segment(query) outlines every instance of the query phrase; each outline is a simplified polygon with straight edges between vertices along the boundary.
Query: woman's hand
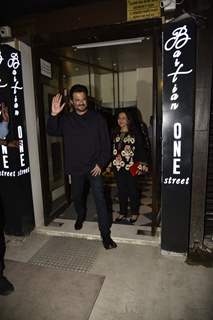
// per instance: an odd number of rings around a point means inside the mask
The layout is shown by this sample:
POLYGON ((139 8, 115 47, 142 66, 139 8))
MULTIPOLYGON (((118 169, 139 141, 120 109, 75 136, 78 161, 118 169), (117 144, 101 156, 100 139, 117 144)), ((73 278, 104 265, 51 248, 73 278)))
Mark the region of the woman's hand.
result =
POLYGON ((142 167, 142 171, 144 172, 148 172, 148 170, 149 170, 147 165, 145 164, 143 164, 142 167))
POLYGON ((61 106, 62 95, 61 94, 57 94, 57 95, 53 97, 52 101, 51 110, 51 115, 54 116, 58 115, 63 109, 65 105, 65 104, 64 102, 61 106))
POLYGON ((140 163, 138 167, 138 169, 142 172, 148 172, 149 168, 148 170, 148 165, 143 163, 140 163))

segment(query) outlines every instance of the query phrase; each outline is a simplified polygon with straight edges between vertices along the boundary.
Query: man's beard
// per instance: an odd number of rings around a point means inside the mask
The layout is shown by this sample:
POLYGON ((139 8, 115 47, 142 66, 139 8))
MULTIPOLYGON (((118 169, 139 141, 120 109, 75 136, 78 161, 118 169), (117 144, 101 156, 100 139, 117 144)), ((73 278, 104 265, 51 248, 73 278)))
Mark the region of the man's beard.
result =
POLYGON ((80 105, 82 106, 78 106, 74 107, 75 111, 78 112, 83 112, 87 111, 88 107, 87 105, 80 105))

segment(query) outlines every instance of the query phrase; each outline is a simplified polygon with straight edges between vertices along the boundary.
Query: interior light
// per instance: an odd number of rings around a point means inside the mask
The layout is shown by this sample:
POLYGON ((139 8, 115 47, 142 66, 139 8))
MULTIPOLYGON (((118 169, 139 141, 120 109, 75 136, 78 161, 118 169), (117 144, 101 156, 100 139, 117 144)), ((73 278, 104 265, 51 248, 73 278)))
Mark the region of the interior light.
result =
POLYGON ((120 45, 129 44, 142 43, 142 42, 144 39, 144 37, 140 37, 141 38, 120 39, 122 40, 109 41, 101 42, 90 43, 75 45, 72 46, 72 48, 80 49, 91 48, 102 47, 109 46, 120 45))

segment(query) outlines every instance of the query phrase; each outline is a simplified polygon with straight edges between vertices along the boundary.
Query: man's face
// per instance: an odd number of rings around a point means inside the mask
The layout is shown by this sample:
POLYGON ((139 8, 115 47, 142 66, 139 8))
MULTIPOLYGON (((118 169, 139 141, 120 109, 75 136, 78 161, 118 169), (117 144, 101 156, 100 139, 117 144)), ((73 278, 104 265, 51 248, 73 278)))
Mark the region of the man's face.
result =
POLYGON ((87 109, 87 97, 85 93, 83 92, 74 92, 73 95, 73 99, 71 101, 73 105, 75 110, 78 114, 82 114, 86 113, 87 109))

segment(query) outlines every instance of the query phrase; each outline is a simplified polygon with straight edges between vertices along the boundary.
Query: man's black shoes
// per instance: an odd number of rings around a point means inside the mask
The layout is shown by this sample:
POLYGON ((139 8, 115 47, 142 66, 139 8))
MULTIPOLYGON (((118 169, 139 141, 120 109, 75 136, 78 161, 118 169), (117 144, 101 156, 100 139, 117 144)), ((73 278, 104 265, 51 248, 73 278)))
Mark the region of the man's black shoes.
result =
POLYGON ((117 245, 110 237, 108 238, 103 239, 103 244, 104 248, 108 250, 108 249, 112 249, 117 247, 117 245))
POLYGON ((82 229, 83 225, 83 221, 79 219, 77 219, 74 226, 75 230, 78 230, 82 229))
POLYGON ((5 277, 4 276, 0 276, 0 295, 5 295, 5 296, 10 294, 14 291, 14 287, 10 281, 5 277))

